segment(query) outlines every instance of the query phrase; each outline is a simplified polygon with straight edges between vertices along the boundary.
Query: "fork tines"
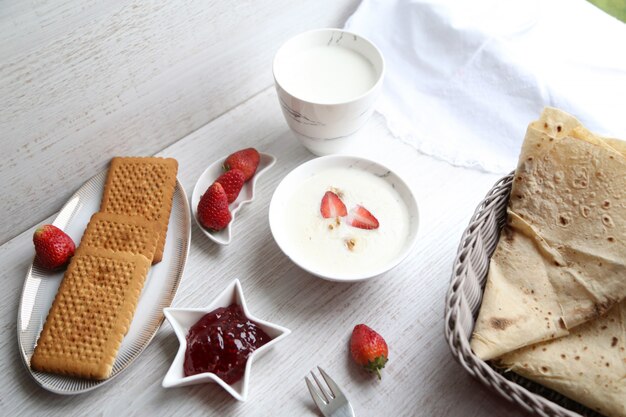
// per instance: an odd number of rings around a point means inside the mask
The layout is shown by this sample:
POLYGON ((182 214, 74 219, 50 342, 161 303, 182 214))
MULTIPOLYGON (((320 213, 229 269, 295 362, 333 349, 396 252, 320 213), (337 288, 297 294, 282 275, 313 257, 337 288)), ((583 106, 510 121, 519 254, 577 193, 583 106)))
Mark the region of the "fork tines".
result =
POLYGON ((316 388, 308 377, 304 377, 309 391, 316 405, 324 415, 330 415, 339 408, 348 404, 348 400, 335 382, 322 368, 318 366, 319 373, 320 373, 326 384, 321 382, 313 371, 311 371, 311 375, 317 386, 316 388))

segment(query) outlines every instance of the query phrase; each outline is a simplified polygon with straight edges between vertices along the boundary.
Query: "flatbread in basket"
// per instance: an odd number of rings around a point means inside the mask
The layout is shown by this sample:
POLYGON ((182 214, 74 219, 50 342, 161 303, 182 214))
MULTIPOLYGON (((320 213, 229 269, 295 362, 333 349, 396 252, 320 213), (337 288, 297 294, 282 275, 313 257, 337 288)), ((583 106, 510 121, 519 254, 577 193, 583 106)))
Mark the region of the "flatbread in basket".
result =
POLYGON ((508 218, 491 261, 482 304, 471 341, 472 350, 483 360, 501 358, 500 363, 527 377, 552 388, 594 409, 610 410, 609 415, 626 415, 626 354, 623 350, 625 335, 621 301, 626 298, 626 159, 623 153, 626 147, 622 141, 601 138, 588 131, 572 116, 556 109, 546 108, 538 121, 529 125, 520 156, 507 211, 508 218), (610 340, 617 339, 615 347, 605 343, 600 322, 609 309, 617 322, 610 340), (584 344, 594 352, 595 357, 569 364, 554 362, 562 359, 560 355, 584 357, 573 353, 584 344), (615 364, 606 366, 592 375, 593 363, 598 357, 611 355, 605 349, 613 349, 615 364), (615 390, 611 396, 597 394, 599 379, 614 382, 615 390))
POLYGON ((532 345, 504 355, 498 359, 498 365, 511 370, 525 377, 563 394, 607 416, 626 416, 626 336, 626 301, 623 301, 609 310, 607 314, 572 329, 569 335, 555 340, 532 345))

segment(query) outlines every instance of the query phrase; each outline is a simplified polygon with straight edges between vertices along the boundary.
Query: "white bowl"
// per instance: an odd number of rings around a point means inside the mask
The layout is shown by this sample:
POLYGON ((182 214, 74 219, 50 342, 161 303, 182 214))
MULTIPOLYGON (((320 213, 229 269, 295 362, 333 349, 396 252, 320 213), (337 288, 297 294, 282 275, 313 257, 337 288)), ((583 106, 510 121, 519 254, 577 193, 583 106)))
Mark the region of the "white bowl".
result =
POLYGON ((246 305, 240 282, 235 280, 205 308, 166 308, 162 311, 173 328, 180 344, 179 350, 162 383, 163 388, 180 387, 202 383, 213 382, 221 386, 235 398, 241 402, 247 399, 251 369, 253 361, 289 334, 290 330, 281 326, 256 318, 249 311, 246 305), (230 386, 216 375, 209 372, 185 377, 183 368, 185 353, 187 345, 186 338, 190 328, 205 315, 218 308, 228 306, 234 303, 240 305, 248 319, 255 322, 272 340, 256 350, 248 357, 243 378, 230 386))
POLYGON ((410 252, 416 242, 419 220, 418 207, 413 193, 408 185, 393 171, 379 163, 361 157, 338 155, 318 157, 299 166, 289 173, 280 183, 273 194, 269 209, 269 221, 272 234, 276 242, 283 252, 296 264, 309 273, 328 280, 343 282, 353 282, 368 279, 383 274, 398 265, 410 252), (327 169, 344 167, 359 170, 373 174, 385 181, 395 189, 406 206, 409 217, 408 235, 401 250, 392 258, 383 264, 371 268, 364 272, 350 272, 330 271, 315 264, 314 260, 308 259, 296 250, 296 244, 288 237, 289 227, 287 223, 289 204, 293 195, 307 179, 327 169))
POLYGON ((358 34, 339 29, 318 29, 302 33, 286 41, 278 50, 273 61, 273 72, 277 94, 284 116, 290 128, 304 146, 316 155, 326 155, 346 150, 354 139, 352 135, 364 125, 373 112, 375 103, 381 91, 384 75, 385 63, 381 52, 372 42, 358 34), (290 63, 296 55, 307 49, 322 46, 338 46, 355 52, 367 60, 373 67, 376 77, 374 84, 366 91, 356 96, 340 101, 319 102, 314 98, 298 95, 303 93, 289 90, 288 81, 290 63))
POLYGON ((276 163, 276 158, 270 154, 260 153, 260 161, 255 175, 248 181, 244 185, 237 199, 229 205, 232 216, 232 220, 225 229, 218 231, 211 230, 204 227, 198 220, 197 211, 198 204, 201 198, 204 193, 224 171, 222 165, 228 156, 224 156, 213 163, 203 172, 197 181, 192 194, 191 201, 191 206, 192 214, 198 226, 206 236, 215 242, 222 245, 228 245, 232 239, 232 227, 235 221, 237 212, 241 209, 242 206, 253 201, 255 196, 256 183, 259 177, 272 167, 276 163))

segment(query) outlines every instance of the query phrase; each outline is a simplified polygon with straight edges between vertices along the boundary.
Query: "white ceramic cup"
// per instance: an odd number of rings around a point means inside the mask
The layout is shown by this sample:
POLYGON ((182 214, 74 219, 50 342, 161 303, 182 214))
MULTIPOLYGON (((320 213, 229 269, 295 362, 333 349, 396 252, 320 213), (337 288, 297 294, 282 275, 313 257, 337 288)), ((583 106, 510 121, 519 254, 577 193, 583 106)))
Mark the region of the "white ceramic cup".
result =
POLYGON ((382 54, 373 43, 359 35, 339 29, 319 29, 302 33, 290 39, 281 46, 275 56, 273 64, 274 79, 279 101, 284 115, 289 126, 304 146, 316 155, 325 155, 339 152, 348 149, 353 139, 352 135, 364 125, 373 112, 375 102, 380 92, 384 74, 384 60, 382 54), (314 48, 319 46, 340 47, 356 52, 372 65, 375 77, 370 88, 352 97, 345 97, 340 100, 317 100, 311 97, 299 96, 297 92, 289 91, 288 72, 294 67, 288 63, 308 48, 314 48))

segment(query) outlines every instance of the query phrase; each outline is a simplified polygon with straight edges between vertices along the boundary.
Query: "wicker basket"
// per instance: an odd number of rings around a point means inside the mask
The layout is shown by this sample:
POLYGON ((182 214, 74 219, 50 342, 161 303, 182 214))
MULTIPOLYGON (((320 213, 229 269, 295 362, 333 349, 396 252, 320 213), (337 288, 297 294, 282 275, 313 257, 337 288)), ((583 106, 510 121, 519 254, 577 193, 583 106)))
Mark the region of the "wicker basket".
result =
POLYGON ((490 258, 496 247, 501 229, 506 220, 506 209, 513 179, 513 172, 497 182, 478 207, 463 235, 454 265, 452 278, 446 300, 445 323, 445 335, 454 357, 470 374, 508 400, 517 404, 528 411, 543 416, 601 416, 595 412, 553 391, 513 373, 495 369, 475 355, 470 348, 469 341, 481 302, 483 289, 486 281, 490 258))

